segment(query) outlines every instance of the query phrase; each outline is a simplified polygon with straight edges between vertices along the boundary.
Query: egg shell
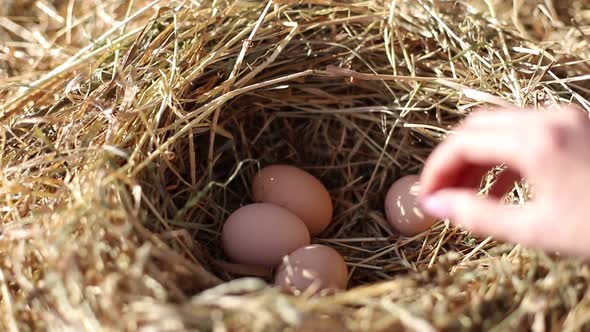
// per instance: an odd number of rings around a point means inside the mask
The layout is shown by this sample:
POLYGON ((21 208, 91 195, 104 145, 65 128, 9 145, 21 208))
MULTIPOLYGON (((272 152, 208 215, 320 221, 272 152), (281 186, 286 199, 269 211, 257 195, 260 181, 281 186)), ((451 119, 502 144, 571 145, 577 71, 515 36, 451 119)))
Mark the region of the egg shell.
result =
POLYGON ((322 245, 310 245, 296 250, 284 259, 275 276, 275 285, 285 291, 293 293, 303 292, 307 290, 311 287, 317 292, 324 290, 346 289, 348 280, 348 268, 342 256, 334 249, 330 247, 322 245))
POLYGON ((310 244, 310 234, 303 221, 291 212, 279 206, 267 203, 258 203, 242 207, 230 215, 222 229, 222 245, 225 253, 233 262, 250 265, 272 267, 276 267, 282 262, 282 258, 299 248, 310 244))
POLYGON ((421 210, 418 200, 419 196, 419 176, 415 175, 410 175, 401 178, 394 183, 390 188, 387 193, 385 201, 385 210, 387 219, 391 226, 402 234, 408 236, 413 236, 425 231, 433 225, 437 220, 433 217, 428 215, 421 210))
POLYGON ((333 214, 333 204, 329 193, 324 185, 315 177, 302 169, 288 165, 272 165, 262 169, 254 178, 252 182, 252 193, 255 201, 275 204, 284 207, 295 214, 300 217, 307 226, 312 236, 317 235, 327 228, 331 222, 333 214))

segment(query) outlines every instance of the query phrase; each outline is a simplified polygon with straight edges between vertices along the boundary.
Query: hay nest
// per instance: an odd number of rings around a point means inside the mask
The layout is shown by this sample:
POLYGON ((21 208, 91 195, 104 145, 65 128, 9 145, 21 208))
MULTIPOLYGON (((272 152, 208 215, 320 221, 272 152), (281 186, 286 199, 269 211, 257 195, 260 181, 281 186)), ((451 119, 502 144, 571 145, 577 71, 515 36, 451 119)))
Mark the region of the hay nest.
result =
MULTIPOLYGON (((402 237, 386 228, 382 205, 385 188, 399 176, 418 172, 430 151, 469 112, 480 105, 539 105, 574 102, 588 110, 590 7, 586 1, 521 1, 517 8, 502 2, 402 0, 398 1, 123 1, 109 0, 97 5, 92 1, 40 1, 19 11, 17 3, 1 9, 2 47, 0 54, 1 145, 0 326, 3 331, 202 331, 358 331, 482 331, 576 331, 590 328, 590 269, 579 262, 475 237, 442 221, 426 233, 412 238, 402 237), (227 263, 219 245, 219 230, 229 213, 249 201, 249 180, 261 165, 283 161, 305 168, 323 180, 330 190, 336 206, 334 223, 315 241, 333 246, 346 257, 350 272, 350 290, 325 297, 290 297, 266 285, 269 276, 243 278, 227 263)), ((517 186, 510 198, 518 202, 526 199, 526 188, 517 186)))

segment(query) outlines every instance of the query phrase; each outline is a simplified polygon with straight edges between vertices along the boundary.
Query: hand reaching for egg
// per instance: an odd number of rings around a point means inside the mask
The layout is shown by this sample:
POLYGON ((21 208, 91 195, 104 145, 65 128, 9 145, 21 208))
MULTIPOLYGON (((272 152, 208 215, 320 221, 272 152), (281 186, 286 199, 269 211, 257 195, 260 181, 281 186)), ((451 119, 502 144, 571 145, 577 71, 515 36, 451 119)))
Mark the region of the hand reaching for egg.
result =
MULTIPOLYGON (((590 225, 585 219, 590 197, 587 187, 590 181, 590 121, 584 112, 571 108, 558 108, 541 112, 517 110, 501 110, 474 114, 431 154, 420 177, 411 175, 396 180, 387 193, 385 201, 385 214, 393 230, 407 236, 413 236, 428 230, 440 218, 450 218, 452 222, 466 227, 477 234, 547 250, 557 251, 590 259, 590 244, 586 239, 590 232, 590 225), (505 206, 500 199, 523 176, 534 186, 534 201, 525 207, 505 206), (490 168, 501 163, 509 167, 502 173, 487 197, 478 196, 477 188, 482 177, 490 168)), ((348 269, 342 256, 332 248, 319 245, 309 245, 312 238, 328 228, 332 220, 333 208, 329 193, 320 181, 307 172, 292 166, 274 165, 262 169, 252 181, 254 204, 244 206, 233 213, 223 227, 222 240, 226 255, 236 263, 275 269, 275 284, 285 291, 300 293, 313 288, 312 293, 323 290, 343 289, 347 287, 348 269)))
POLYGON ((590 202, 590 122, 585 112, 572 108, 556 108, 542 111, 504 110, 478 112, 470 117, 443 143, 430 156, 421 175, 421 200, 424 210, 437 217, 450 218, 451 222, 461 225, 479 235, 490 236, 509 242, 517 242, 530 247, 575 255, 586 259, 590 259, 590 243, 587 239, 590 234, 590 224, 587 219, 590 202), (484 171, 497 164, 505 164, 510 170, 497 181, 495 190, 497 194, 508 191, 522 175, 533 187, 533 201, 521 207, 504 206, 497 195, 486 197, 477 196, 474 179, 480 178, 484 171))

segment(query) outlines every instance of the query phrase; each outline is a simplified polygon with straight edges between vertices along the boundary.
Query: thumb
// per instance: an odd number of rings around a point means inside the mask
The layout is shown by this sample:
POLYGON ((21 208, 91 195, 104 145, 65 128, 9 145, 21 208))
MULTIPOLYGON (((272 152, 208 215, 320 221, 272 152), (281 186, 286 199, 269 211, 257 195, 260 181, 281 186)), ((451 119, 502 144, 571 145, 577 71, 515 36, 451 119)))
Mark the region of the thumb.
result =
POLYGON ((491 236, 499 240, 510 242, 516 242, 528 245, 534 244, 538 227, 535 227, 533 220, 525 207, 504 206, 499 200, 480 196, 474 191, 466 189, 445 189, 423 199, 422 206, 425 212, 439 218, 449 218, 452 223, 460 225, 475 234, 482 236, 491 236))

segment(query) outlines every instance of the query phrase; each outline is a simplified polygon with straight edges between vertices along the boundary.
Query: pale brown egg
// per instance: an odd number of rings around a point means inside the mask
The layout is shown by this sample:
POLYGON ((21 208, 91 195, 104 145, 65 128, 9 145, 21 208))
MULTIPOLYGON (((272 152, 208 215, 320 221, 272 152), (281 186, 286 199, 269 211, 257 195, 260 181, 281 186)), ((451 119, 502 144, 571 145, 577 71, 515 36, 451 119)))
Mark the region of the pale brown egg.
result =
POLYGON ((283 263, 278 270, 275 276, 275 285, 285 291, 293 293, 299 293, 308 290, 316 293, 323 290, 329 290, 346 289, 348 280, 348 268, 342 256, 334 249, 330 247, 322 245, 311 245, 298 249, 283 259, 283 263))
POLYGON ((275 204, 286 208, 301 218, 308 228, 312 236, 317 235, 327 228, 331 222, 333 214, 333 207, 331 198, 325 186, 315 177, 301 169, 293 166, 285 165, 273 165, 263 168, 254 178, 252 184, 252 193, 255 201, 275 204))
POLYGON ((414 175, 410 175, 401 178, 394 183, 390 188, 386 196, 385 203, 385 210, 387 219, 391 226, 404 235, 409 236, 414 236, 430 228, 436 221, 436 219, 428 215, 421 210, 418 202, 419 194, 419 176, 414 175))
POLYGON ((266 203, 258 203, 242 207, 229 216, 222 230, 222 245, 225 253, 234 262, 243 264, 270 267, 278 266, 282 261, 283 257, 299 248, 310 244, 310 233, 301 219, 291 212, 279 206, 266 203))

